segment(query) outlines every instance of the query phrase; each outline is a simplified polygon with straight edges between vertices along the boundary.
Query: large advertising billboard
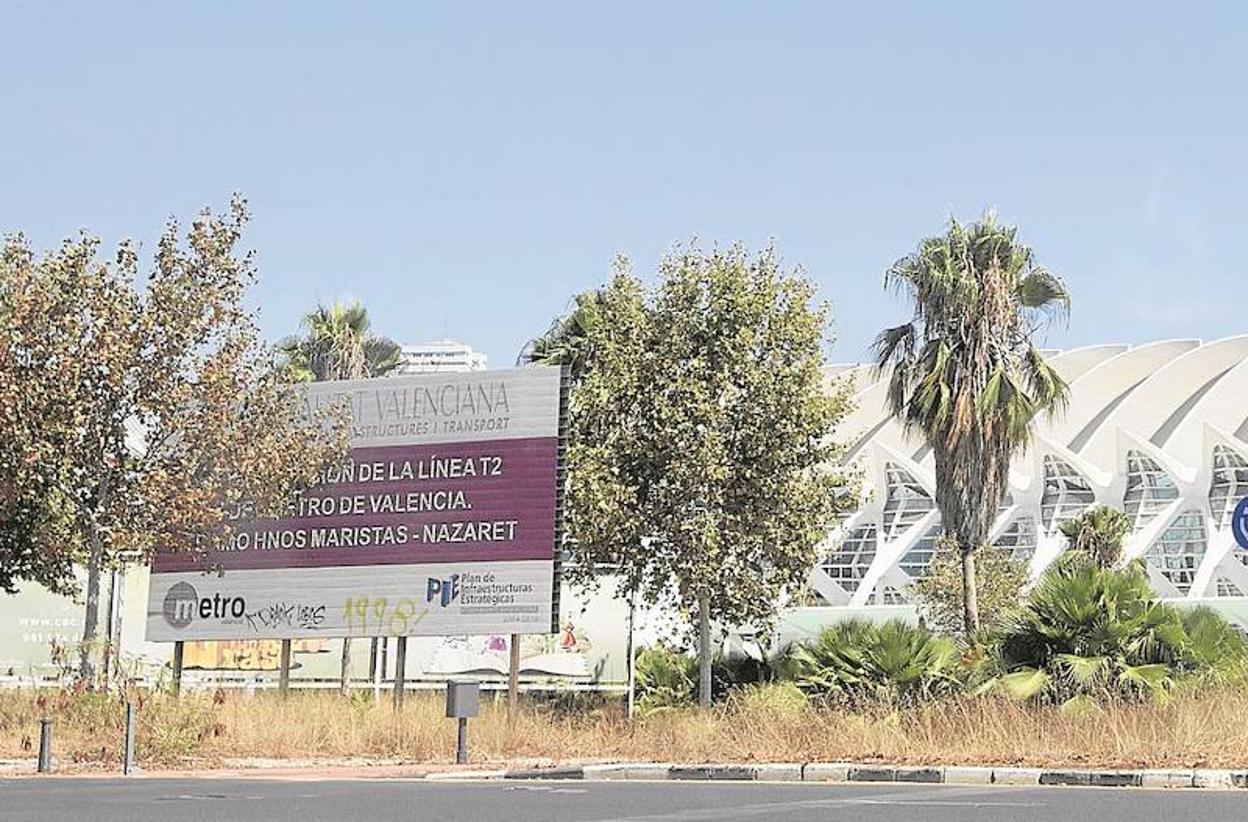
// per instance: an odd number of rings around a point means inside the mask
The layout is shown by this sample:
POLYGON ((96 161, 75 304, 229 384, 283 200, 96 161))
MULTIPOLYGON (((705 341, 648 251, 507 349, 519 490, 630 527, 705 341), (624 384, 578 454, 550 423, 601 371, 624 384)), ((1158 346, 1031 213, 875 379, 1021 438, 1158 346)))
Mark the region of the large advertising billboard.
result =
POLYGON ((305 397, 311 409, 341 402, 350 408, 351 451, 345 463, 328 468, 321 483, 298 497, 287 519, 239 521, 229 546, 210 555, 159 552, 153 562, 147 610, 147 639, 154 641, 551 632, 559 517, 558 490, 561 414, 561 371, 555 367, 420 375, 308 385, 305 397))

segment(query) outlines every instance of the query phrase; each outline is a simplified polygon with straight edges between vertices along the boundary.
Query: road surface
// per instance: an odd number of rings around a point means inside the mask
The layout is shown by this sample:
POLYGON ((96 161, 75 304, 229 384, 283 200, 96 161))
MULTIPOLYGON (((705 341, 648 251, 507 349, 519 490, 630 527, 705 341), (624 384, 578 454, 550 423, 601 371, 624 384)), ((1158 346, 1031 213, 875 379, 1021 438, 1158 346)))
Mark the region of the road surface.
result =
POLYGON ((1167 791, 1103 788, 775 784, 758 783, 524 782, 437 783, 412 780, 301 781, 272 778, 125 779, 50 777, 0 780, 0 820, 7 822, 194 822, 217 819, 235 822, 370 822, 374 820, 416 820, 434 822, 559 822, 691 822, 725 820, 887 822, 1085 822, 1146 822, 1150 820, 1209 822, 1243 822, 1248 819, 1248 791, 1167 791))

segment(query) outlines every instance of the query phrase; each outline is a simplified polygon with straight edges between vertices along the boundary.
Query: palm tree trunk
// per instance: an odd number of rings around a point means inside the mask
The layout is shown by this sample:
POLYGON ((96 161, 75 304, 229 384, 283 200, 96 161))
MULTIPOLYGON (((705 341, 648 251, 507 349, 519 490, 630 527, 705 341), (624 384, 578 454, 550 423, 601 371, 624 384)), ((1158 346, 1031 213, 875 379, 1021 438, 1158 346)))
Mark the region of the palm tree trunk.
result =
POLYGON ((968 550, 964 547, 961 552, 962 566, 962 576, 964 615, 964 628, 967 636, 971 637, 978 632, 980 623, 977 596, 977 584, 975 574, 975 559, 973 550, 968 550))
POLYGON ((698 611, 698 626, 699 690, 699 706, 704 709, 709 709, 712 704, 712 675, 709 607, 709 595, 704 594, 699 598, 698 611))

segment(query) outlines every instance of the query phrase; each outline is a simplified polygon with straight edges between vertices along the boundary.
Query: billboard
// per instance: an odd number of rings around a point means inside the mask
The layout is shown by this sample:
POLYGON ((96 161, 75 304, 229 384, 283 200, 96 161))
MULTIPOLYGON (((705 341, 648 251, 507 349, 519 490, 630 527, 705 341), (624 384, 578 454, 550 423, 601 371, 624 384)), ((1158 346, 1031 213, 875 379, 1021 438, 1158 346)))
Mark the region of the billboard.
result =
POLYGON ((239 521, 229 546, 210 555, 158 552, 153 562, 147 609, 147 639, 156 641, 551 632, 556 587, 555 568, 560 510, 558 495, 563 375, 557 367, 445 373, 308 385, 304 397, 311 409, 344 402, 350 409, 351 451, 343 464, 329 467, 319 484, 296 499, 286 519, 239 521))

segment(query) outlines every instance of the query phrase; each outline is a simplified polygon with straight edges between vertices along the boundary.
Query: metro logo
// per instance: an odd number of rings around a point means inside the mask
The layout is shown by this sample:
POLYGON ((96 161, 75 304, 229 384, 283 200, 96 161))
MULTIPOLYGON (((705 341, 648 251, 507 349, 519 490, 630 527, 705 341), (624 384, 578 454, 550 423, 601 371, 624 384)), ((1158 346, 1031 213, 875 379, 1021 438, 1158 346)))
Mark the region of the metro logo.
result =
POLYGON ((427 578, 427 591, 426 602, 432 602, 439 597, 441 607, 446 607, 460 595, 460 574, 452 574, 448 579, 427 578))
POLYGON ((1244 498, 1237 506, 1232 517, 1231 526, 1235 539, 1241 549, 1248 551, 1248 498, 1244 498))
POLYGON ((170 587, 164 598, 162 611, 165 621, 174 628, 184 628, 192 622, 198 608, 199 597, 197 592, 193 586, 185 582, 179 582, 170 587))
POLYGON ((186 628, 197 618, 202 620, 217 619, 242 619, 246 610, 246 602, 243 597, 214 595, 210 598, 206 597, 200 598, 195 588, 189 583, 179 582, 170 587, 163 600, 162 609, 163 619, 172 627, 178 629, 186 628))

